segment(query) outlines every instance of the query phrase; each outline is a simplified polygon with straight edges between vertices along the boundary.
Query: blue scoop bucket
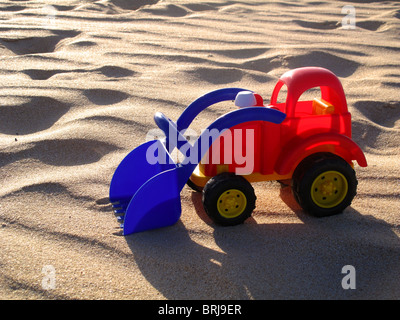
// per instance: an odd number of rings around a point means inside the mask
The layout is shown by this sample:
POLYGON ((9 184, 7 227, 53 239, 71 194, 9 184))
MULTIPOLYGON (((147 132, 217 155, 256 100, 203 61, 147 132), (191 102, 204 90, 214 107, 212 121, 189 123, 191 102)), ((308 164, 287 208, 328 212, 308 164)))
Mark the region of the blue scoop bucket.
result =
POLYGON ((236 110, 228 113, 214 121, 200 136, 192 146, 181 134, 201 111, 215 103, 227 100, 234 100, 237 94, 245 89, 231 88, 215 90, 201 97, 188 106, 176 123, 171 120, 161 113, 156 113, 154 118, 156 123, 164 132, 167 137, 163 140, 155 140, 144 143, 129 153, 117 167, 110 184, 109 198, 116 214, 120 216, 124 235, 173 225, 178 221, 181 215, 181 208, 180 193, 196 167, 207 151, 203 147, 201 141, 208 138, 210 146, 219 136, 210 136, 206 133, 215 129, 222 134, 225 130, 242 123, 250 121, 267 121, 279 124, 285 119, 286 115, 279 111, 263 107, 250 107, 236 110), (187 157, 180 163, 175 163, 170 154, 177 147, 187 157), (191 156, 190 161, 186 161, 192 154, 196 154, 196 160, 191 156))
MULTIPOLYGON (((166 162, 160 161, 153 163, 149 162, 147 158, 148 151, 154 149, 159 150, 163 150, 164 146, 159 140, 153 140, 141 145, 128 154, 119 165, 115 172, 110 185, 110 200, 117 215, 121 214, 121 223, 123 220, 124 234, 128 234, 166 226, 176 223, 179 218, 180 206, 180 192, 178 192, 176 166, 170 157, 166 162)), ((166 151, 164 154, 169 155, 166 151)))

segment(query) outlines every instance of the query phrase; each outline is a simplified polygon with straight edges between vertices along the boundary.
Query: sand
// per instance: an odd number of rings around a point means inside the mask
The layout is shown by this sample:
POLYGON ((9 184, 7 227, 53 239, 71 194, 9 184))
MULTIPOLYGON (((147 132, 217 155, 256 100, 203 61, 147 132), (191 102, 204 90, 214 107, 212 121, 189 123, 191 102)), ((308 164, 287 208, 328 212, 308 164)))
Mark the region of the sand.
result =
MULTIPOLYGON (((1 1, 0 6, 0 198, 0 299, 257 299, 400 299, 400 171, 399 167, 400 145, 400 4, 396 1, 290 1, 166 0, 36 1, 1 1), (153 116, 157 110, 176 120, 187 105, 199 96, 217 88, 242 87, 256 91, 268 101, 278 77, 292 68, 318 65, 332 70, 342 82, 353 119, 353 138, 366 153, 368 168, 355 167, 359 182, 358 193, 351 206, 342 215, 321 219, 313 218, 304 213, 294 200, 289 187, 282 187, 276 182, 254 183, 258 199, 255 213, 245 224, 230 228, 216 227, 204 213, 200 195, 185 187, 182 192, 182 217, 175 226, 123 237, 108 200, 108 187, 114 170, 127 153, 145 141, 147 132, 155 127, 153 116), (344 289, 342 267, 352 265, 356 271, 355 289, 344 289), (356 29, 344 29, 341 21, 349 13, 341 8, 350 4, 355 8, 356 29)), ((193 126, 196 131, 204 128, 231 107, 217 105, 200 115, 193 126)))

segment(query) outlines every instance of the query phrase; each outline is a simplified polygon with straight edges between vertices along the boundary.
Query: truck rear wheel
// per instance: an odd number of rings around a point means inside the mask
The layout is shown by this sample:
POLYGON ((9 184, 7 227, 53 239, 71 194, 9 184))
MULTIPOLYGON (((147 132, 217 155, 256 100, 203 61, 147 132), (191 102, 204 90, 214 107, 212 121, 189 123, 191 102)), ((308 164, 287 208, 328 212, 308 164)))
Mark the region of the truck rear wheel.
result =
POLYGON ((324 217, 342 213, 351 203, 356 194, 357 186, 357 181, 354 170, 345 160, 335 157, 324 157, 318 158, 312 157, 303 161, 296 170, 293 176, 293 181, 292 188, 295 199, 306 212, 314 216, 320 217, 324 217))
POLYGON ((232 173, 223 173, 214 177, 208 181, 203 190, 203 194, 202 198, 204 208, 208 216, 217 224, 225 226, 231 226, 240 224, 250 217, 255 207, 256 196, 253 188, 247 180, 241 176, 238 176, 232 173))

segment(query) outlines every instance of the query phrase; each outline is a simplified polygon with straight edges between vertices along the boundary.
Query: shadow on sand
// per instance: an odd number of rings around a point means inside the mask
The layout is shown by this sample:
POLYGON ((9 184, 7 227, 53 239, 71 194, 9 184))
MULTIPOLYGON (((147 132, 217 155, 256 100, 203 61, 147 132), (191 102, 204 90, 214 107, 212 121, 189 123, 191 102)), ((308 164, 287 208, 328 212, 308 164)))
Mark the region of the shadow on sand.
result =
MULTIPOLYGON (((133 254, 134 260, 147 280, 168 299, 344 299, 400 299, 400 240, 387 223, 370 216, 365 216, 349 207, 344 214, 327 218, 318 219, 304 215, 295 203, 288 187, 281 187, 281 197, 300 219, 301 223, 257 224, 253 218, 244 224, 236 227, 214 227, 213 236, 216 243, 210 248, 203 245, 212 242, 209 234, 202 234, 189 230, 180 222, 171 227, 127 236, 126 240, 133 254), (356 289, 343 290, 342 279, 347 275, 342 273, 342 268, 347 265, 353 265, 356 271, 356 289)), ((199 208, 200 194, 193 193, 192 198, 200 216, 206 223, 210 223, 199 208)))

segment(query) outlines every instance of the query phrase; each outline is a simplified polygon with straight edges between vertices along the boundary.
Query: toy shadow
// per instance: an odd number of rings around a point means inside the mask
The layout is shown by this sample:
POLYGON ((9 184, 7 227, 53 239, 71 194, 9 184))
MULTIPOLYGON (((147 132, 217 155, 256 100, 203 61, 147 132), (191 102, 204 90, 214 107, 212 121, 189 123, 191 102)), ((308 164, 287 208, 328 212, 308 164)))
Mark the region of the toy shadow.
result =
POLYGON ((283 187, 281 191, 281 197, 300 219, 302 223, 289 223, 257 224, 254 219, 249 219, 245 224, 233 227, 221 227, 213 225, 199 205, 201 201, 201 194, 193 193, 192 198, 199 217, 215 228, 212 235, 193 230, 187 230, 181 221, 171 227, 126 236, 126 240, 133 254, 134 260, 147 280, 168 299, 296 299, 400 299, 400 240, 387 223, 370 216, 366 216, 349 207, 344 214, 327 218, 313 218, 302 213, 287 188, 283 187), (342 273, 342 268, 348 264, 355 268, 355 289, 343 289, 342 284, 348 272, 342 273))

